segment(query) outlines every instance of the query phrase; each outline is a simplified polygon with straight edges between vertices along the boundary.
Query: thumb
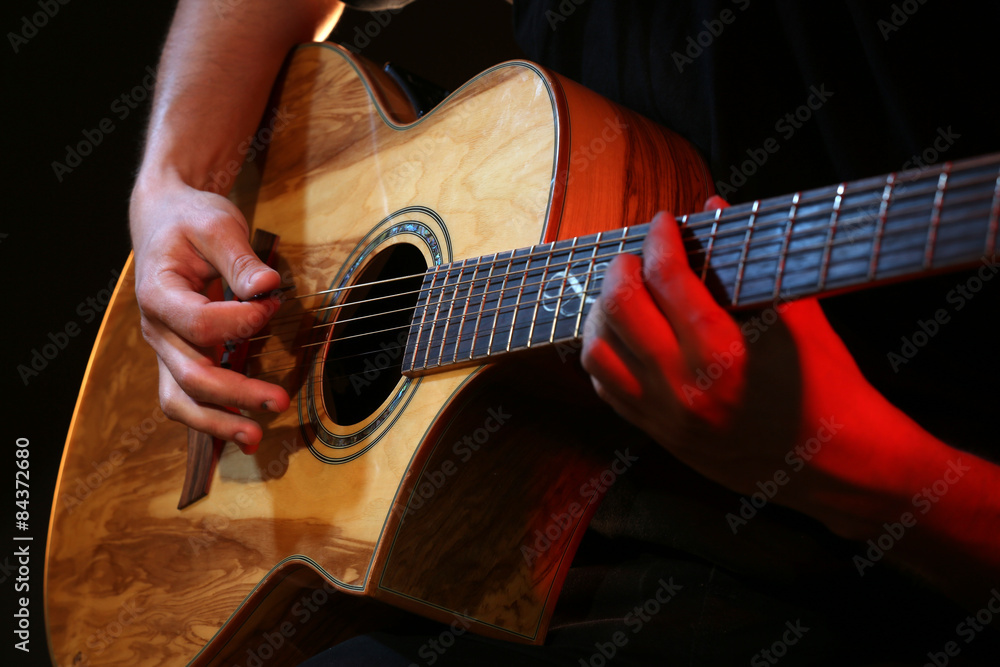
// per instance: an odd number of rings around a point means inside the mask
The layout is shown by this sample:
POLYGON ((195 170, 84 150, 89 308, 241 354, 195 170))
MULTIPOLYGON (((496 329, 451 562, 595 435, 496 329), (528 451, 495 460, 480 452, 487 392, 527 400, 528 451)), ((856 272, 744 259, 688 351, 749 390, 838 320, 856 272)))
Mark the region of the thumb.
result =
POLYGON ((279 274, 260 260, 254 252, 248 239, 248 227, 240 211, 232 203, 226 202, 233 208, 222 212, 211 229, 205 236, 199 250, 209 263, 216 269, 239 299, 244 300, 277 289, 281 281, 279 274))

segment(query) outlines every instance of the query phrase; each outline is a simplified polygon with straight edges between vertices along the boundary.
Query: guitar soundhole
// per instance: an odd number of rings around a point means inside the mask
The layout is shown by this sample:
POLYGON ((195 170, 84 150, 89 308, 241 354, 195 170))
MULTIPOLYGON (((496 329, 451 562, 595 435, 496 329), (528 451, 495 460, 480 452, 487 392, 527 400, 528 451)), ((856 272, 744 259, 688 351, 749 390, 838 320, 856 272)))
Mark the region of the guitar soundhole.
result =
POLYGON ((341 308, 335 310, 337 324, 332 328, 323 368, 323 393, 328 414, 338 424, 347 426, 361 422, 373 414, 394 391, 401 377, 401 366, 408 331, 427 263, 422 253, 413 244, 396 243, 377 253, 359 273, 341 308))

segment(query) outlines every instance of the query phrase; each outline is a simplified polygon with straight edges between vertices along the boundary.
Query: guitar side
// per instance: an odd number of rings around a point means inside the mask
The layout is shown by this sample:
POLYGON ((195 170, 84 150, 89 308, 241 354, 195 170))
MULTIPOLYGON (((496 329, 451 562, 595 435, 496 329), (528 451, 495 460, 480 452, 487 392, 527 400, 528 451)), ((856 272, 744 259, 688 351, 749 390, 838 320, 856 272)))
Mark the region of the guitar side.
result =
MULTIPOLYGON (((363 596, 443 620, 461 618, 478 632, 540 643, 571 556, 593 507, 589 507, 558 544, 530 563, 519 548, 561 505, 578 494, 579 481, 609 465, 602 449, 552 444, 558 421, 533 429, 543 416, 538 395, 509 399, 521 375, 509 370, 458 369, 399 383, 387 398, 356 423, 341 424, 326 404, 312 351, 298 347, 310 334, 306 326, 264 345, 251 373, 269 373, 295 396, 291 410, 262 418, 266 437, 255 455, 245 456, 229 443, 217 464, 208 496, 179 511, 176 507, 185 472, 186 427, 165 419, 158 406, 155 356, 142 339, 130 260, 106 314, 79 398, 60 468, 46 558, 46 619, 54 664, 212 664, 239 653, 253 639, 240 632, 263 605, 287 605, 296 598, 281 588, 293 570, 310 570, 343 600, 363 596), (487 426, 491 407, 513 415, 497 428, 466 463, 455 458, 454 442, 487 426), (450 461, 465 464, 427 499, 415 493, 450 461), (494 491, 517 489, 524 506, 486 521, 485 512, 511 508, 494 491), (482 563, 484 554, 493 554, 490 566, 463 579, 452 568, 482 563), (575 473, 560 466, 574 450, 580 452, 575 473), (551 457, 527 455, 540 447, 550 447, 551 457), (448 536, 439 534, 442 517, 450 517, 448 536)), ((704 169, 689 148, 647 122, 533 66, 506 63, 479 76, 418 122, 408 122, 391 85, 345 51, 314 44, 296 51, 276 99, 272 138, 252 213, 252 226, 280 236, 278 269, 302 295, 334 289, 395 244, 411 244, 429 266, 648 219, 660 207, 684 212, 699 207, 710 186, 704 169), (684 171, 696 174, 694 187, 661 187, 683 182, 684 171)), ((331 303, 320 295, 291 309, 294 323, 316 322, 308 311, 331 303)), ((357 604, 344 602, 339 609, 357 616, 357 604)), ((328 604, 322 612, 338 619, 338 605, 328 604)))

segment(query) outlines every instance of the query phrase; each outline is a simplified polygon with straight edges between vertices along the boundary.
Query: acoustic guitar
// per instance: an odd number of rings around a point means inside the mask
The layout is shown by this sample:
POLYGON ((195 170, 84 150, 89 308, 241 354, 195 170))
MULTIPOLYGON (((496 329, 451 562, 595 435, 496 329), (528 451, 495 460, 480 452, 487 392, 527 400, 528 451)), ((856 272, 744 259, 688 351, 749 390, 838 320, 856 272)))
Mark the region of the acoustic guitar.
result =
MULTIPOLYGON (((708 172, 690 145, 645 119, 529 62, 505 63, 481 74, 420 119, 390 77, 341 48, 316 43, 295 50, 278 85, 260 137, 268 146, 233 192, 252 226, 254 246, 292 288, 266 327, 226 346, 224 363, 286 387, 294 403, 284 414, 263 416, 264 440, 252 456, 167 420, 158 406, 156 358, 141 336, 132 262, 127 263, 98 335, 67 438, 52 512, 45 572, 45 612, 52 659, 57 665, 295 664, 322 646, 383 626, 408 611, 491 637, 540 644, 574 552, 603 492, 633 463, 632 430, 600 405, 575 361, 584 320, 600 289, 604 269, 615 254, 640 252, 648 221, 657 210, 695 212, 712 191, 708 172)), ((737 310, 993 261, 1000 207, 1000 155, 761 200, 681 218, 692 265, 720 301, 737 310)))

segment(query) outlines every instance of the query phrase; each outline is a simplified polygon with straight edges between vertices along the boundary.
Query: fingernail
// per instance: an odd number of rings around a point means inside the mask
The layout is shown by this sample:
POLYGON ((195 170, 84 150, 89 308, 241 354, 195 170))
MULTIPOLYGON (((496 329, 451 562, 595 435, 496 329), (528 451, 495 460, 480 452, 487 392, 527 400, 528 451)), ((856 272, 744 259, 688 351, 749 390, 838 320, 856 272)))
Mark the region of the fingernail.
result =
POLYGON ((276 402, 273 400, 268 400, 262 403, 262 409, 265 410, 275 412, 279 412, 276 402))
POLYGON ((237 442, 244 445, 248 445, 249 444, 247 436, 244 432, 239 432, 235 434, 234 439, 237 442))

